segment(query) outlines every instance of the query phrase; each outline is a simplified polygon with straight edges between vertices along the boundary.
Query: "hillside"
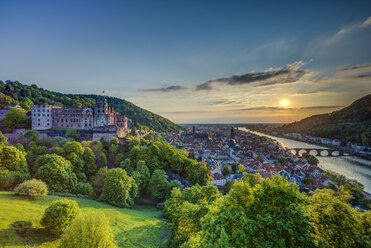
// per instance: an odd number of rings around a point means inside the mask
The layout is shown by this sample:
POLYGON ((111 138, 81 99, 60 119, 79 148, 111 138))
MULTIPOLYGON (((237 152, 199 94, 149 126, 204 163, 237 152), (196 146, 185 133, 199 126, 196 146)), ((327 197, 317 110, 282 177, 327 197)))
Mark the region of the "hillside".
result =
MULTIPOLYGON (((60 199, 60 197, 52 196, 46 196, 39 200, 33 200, 15 196, 10 192, 0 192, 0 247, 41 247, 45 248, 50 247, 57 247, 59 240, 55 240, 46 233, 39 223, 45 209, 55 200, 60 199), (32 228, 21 235, 17 233, 11 224, 17 221, 28 221, 32 222, 32 228)), ((165 220, 161 218, 162 212, 153 207, 147 206, 135 206, 131 209, 114 207, 110 205, 91 200, 72 198, 68 198, 76 201, 82 211, 92 209, 102 211, 108 218, 115 241, 118 247, 160 247, 163 243, 169 231, 165 220)))
MULTIPOLYGON (((0 80, 0 106, 6 104, 18 104, 28 110, 31 104, 51 104, 63 107, 92 107, 99 96, 95 95, 83 95, 65 94, 51 91, 40 88, 33 84, 29 86, 20 83, 16 81, 12 82, 8 81, 4 84, 4 82, 0 80)), ((116 111, 127 116, 135 124, 143 125, 157 131, 174 131, 179 129, 179 126, 167 119, 137 106, 125 100, 113 97, 106 97, 110 105, 114 107, 116 111)))
POLYGON ((344 142, 350 141, 360 143, 369 146, 371 145, 371 94, 357 100, 350 105, 340 110, 327 114, 315 115, 304 119, 298 122, 290 123, 279 128, 284 132, 290 132, 303 133, 315 136, 329 138, 337 138, 344 142))

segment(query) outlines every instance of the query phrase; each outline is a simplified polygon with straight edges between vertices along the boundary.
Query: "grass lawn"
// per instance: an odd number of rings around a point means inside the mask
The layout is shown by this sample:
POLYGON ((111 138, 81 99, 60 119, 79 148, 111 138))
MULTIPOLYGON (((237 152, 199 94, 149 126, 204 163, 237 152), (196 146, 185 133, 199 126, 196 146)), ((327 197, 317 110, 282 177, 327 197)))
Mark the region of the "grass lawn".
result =
MULTIPOLYGON (((62 198, 55 196, 47 196, 37 200, 28 199, 23 197, 16 196, 11 192, 6 192, 0 191, 0 247, 11 247, 15 248, 20 247, 57 247, 59 241, 52 238, 42 227, 39 222, 45 210, 53 201, 62 198), (32 228, 23 233, 18 233, 12 225, 15 221, 28 221, 32 222, 32 228)), ((68 198, 76 201, 83 212, 86 209, 95 209, 103 212, 109 220, 112 231, 114 235, 116 244, 120 247, 161 247, 169 232, 166 221, 161 218, 161 211, 152 206, 135 206, 131 209, 127 208, 119 208, 103 203, 91 200, 72 198, 68 198)))

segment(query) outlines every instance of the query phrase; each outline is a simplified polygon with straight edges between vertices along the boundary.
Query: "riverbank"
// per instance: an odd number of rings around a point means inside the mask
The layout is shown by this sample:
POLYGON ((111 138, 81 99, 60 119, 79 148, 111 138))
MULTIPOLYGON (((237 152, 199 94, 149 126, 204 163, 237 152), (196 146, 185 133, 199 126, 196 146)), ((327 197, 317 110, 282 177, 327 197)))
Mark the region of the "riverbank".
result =
MULTIPOLYGON (((317 157, 319 161, 319 165, 322 169, 340 174, 348 178, 353 179, 359 182, 364 185, 364 191, 371 194, 371 162, 356 156, 345 156, 343 157, 317 157)), ((243 127, 240 127, 239 130, 254 133, 261 136, 265 136, 275 140, 285 147, 290 148, 300 147, 303 148, 325 148, 325 147, 318 145, 311 144, 304 142, 269 135, 255 131, 253 131, 243 127)))

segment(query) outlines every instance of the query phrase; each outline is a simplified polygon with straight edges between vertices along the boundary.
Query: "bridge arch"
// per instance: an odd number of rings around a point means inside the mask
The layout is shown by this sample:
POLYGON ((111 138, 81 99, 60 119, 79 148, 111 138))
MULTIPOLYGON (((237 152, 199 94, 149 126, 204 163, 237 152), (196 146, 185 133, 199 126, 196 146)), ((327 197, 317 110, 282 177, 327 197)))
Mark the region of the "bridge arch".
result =
POLYGON ((318 155, 318 151, 315 149, 311 149, 309 152, 310 155, 317 156, 318 155))
POLYGON ((340 152, 335 150, 336 151, 332 151, 331 154, 331 156, 339 156, 340 154, 340 152))
POLYGON ((320 152, 320 156, 330 156, 330 155, 329 151, 325 150, 321 150, 320 152))

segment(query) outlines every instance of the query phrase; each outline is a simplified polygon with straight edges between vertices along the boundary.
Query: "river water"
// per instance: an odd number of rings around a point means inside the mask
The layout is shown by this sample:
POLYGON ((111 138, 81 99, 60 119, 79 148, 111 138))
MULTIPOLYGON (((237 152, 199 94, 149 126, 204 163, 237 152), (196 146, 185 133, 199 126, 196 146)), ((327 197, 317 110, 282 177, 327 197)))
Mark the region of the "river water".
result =
MULTIPOLYGON (((371 161, 366 160, 355 156, 333 157, 325 157, 317 156, 319 161, 319 165, 322 169, 338 173, 347 177, 347 178, 354 179, 364 185, 364 189, 367 193, 371 193, 371 161)), ((267 135, 259 132, 252 131, 242 127, 240 127, 239 130, 244 131, 248 131, 257 135, 264 136, 271 138, 278 141, 283 147, 292 148, 327 148, 315 145, 289 139, 267 135)))

